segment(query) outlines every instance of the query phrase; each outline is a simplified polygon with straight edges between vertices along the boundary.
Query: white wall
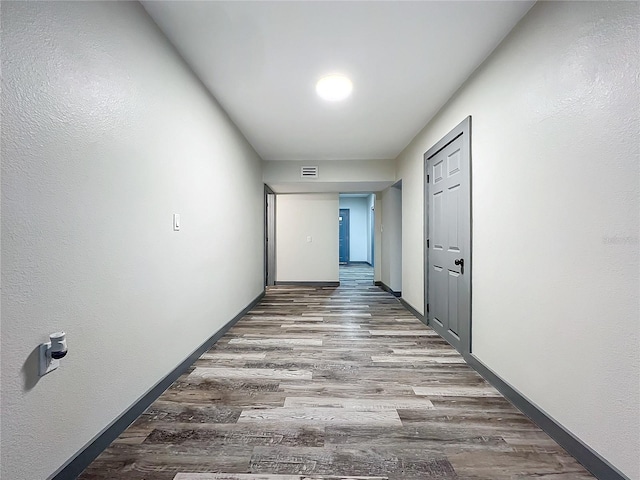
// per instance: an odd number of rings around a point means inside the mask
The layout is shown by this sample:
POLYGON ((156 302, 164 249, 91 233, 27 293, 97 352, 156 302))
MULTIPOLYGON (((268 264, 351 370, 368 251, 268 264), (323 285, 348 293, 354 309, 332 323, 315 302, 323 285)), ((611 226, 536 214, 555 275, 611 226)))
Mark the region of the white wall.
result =
POLYGON ((382 192, 382 206, 381 259, 381 281, 395 292, 402 292, 402 189, 394 186, 387 189, 382 192))
POLYGON ((265 182, 277 193, 309 193, 313 192, 338 193, 380 191, 394 183, 395 179, 395 163, 390 160, 364 160, 320 161, 265 161, 263 177, 265 182), (308 178, 302 179, 300 175, 302 166, 318 166, 319 178, 308 178))
POLYGON ((368 201, 367 197, 348 197, 340 196, 339 205, 339 209, 349 209, 349 225, 350 261, 354 262, 358 261, 367 262, 370 248, 369 240, 370 236, 369 222, 368 201))
POLYGON ((8 480, 45 479, 263 291, 263 194, 260 159, 172 48, 137 2, 2 2, 2 428, 1 477, 8 480), (63 329, 68 333, 69 353, 58 370, 38 380, 35 348, 53 332, 63 329), (172 232, 172 213, 182 214, 182 232, 172 232))
POLYGON ((339 282, 339 277, 339 235, 338 229, 339 203, 338 194, 286 194, 277 196, 276 205, 276 277, 278 282, 339 282))
POLYGON ((640 459, 639 272, 639 84, 639 10, 637 2, 539 2, 502 44, 398 158, 398 177, 403 180, 403 297, 418 310, 423 312, 423 153, 468 115, 472 115, 473 213, 473 352, 482 362, 632 479, 640 479, 640 459))

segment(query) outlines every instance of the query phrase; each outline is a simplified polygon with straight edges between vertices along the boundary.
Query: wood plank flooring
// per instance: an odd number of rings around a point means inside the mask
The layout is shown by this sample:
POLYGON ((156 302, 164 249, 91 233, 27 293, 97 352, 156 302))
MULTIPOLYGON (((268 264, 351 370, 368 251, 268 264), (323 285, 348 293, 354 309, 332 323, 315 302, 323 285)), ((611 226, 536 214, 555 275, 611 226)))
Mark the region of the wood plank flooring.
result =
POLYGON ((342 266, 340 288, 271 287, 263 301, 206 353, 84 471, 81 480, 359 480, 503 480, 527 479, 582 480, 594 477, 480 377, 449 345, 414 317, 393 296, 374 286, 372 268, 365 266, 342 266))

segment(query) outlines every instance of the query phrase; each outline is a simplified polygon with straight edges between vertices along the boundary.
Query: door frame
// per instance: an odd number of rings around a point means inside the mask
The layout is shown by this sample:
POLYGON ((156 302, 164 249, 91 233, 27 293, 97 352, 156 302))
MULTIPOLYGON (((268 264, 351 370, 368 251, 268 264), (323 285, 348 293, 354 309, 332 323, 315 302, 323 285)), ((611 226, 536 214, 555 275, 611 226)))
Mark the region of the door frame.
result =
POLYGON ((375 231, 376 233, 375 224, 375 199, 374 201, 374 206, 370 207, 369 215, 370 227, 369 231, 370 239, 370 246, 369 244, 370 252, 370 256, 371 260, 370 265, 375 268, 375 231))
MULTIPOLYGON (((341 216, 346 217, 346 237, 345 241, 346 255, 346 262, 340 262, 340 250, 339 253, 339 265, 344 263, 348 264, 350 261, 350 209, 346 208, 339 208, 339 217, 341 216), (341 212, 346 212, 346 215, 345 215, 341 212)), ((339 233, 340 236, 340 230, 339 233)))
POLYGON ((264 225, 264 275, 264 286, 275 286, 276 274, 275 221, 276 217, 276 194, 266 183, 264 186, 264 206, 265 210, 264 225))
POLYGON ((432 325, 429 316, 429 247, 429 201, 428 160, 459 137, 462 136, 464 152, 461 162, 468 168, 469 211, 468 220, 468 245, 464 246, 468 254, 464 265, 465 273, 469 280, 469 298, 468 325, 464 326, 468 334, 468 339, 460 342, 462 355, 468 357, 472 352, 472 273, 473 259, 472 199, 472 170, 471 133, 472 116, 468 116, 428 150, 423 156, 424 163, 423 168, 424 180, 424 210, 423 214, 424 228, 423 242, 424 260, 424 314, 427 325, 432 325))

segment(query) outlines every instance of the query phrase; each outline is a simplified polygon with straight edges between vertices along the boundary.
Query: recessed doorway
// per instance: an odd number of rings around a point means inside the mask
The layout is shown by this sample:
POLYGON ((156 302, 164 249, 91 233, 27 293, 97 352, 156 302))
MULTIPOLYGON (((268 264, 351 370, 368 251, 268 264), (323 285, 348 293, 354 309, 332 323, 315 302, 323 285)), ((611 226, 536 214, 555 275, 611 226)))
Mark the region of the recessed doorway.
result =
POLYGON ((375 246, 374 238, 375 234, 375 193, 347 193, 339 196, 339 214, 340 230, 339 239, 340 279, 341 285, 362 284, 373 285, 374 279, 374 273, 373 264, 375 256, 374 250, 375 246))

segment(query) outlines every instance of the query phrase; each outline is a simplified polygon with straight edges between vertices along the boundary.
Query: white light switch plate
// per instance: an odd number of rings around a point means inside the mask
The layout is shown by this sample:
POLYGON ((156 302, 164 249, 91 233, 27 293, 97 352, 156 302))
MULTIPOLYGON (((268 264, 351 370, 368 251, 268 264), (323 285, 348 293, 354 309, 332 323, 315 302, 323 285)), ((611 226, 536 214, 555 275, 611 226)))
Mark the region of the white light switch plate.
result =
POLYGON ((173 230, 175 231, 179 231, 181 227, 181 225, 180 214, 174 214, 173 217, 173 230))

